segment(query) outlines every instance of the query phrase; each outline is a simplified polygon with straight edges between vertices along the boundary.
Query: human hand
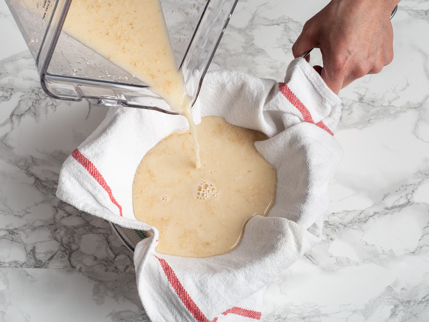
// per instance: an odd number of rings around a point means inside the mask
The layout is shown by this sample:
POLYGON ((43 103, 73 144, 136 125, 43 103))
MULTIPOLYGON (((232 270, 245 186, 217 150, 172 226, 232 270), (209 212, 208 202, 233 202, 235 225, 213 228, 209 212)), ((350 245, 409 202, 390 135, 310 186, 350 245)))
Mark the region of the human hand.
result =
POLYGON ((393 59, 393 32, 390 20, 391 12, 400 0, 332 0, 327 6, 309 20, 305 24, 302 32, 293 46, 292 50, 295 57, 300 56, 307 51, 313 48, 320 48, 322 55, 323 67, 315 67, 325 82, 332 91, 338 94, 340 90, 355 80, 368 74, 379 73, 385 65, 389 64, 393 59))

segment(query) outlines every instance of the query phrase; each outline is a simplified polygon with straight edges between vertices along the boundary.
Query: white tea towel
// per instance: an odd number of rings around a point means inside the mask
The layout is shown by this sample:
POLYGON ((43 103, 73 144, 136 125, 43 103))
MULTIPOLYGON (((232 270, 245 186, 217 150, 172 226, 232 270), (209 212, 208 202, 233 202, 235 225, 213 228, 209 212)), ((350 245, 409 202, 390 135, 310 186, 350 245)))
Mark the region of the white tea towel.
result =
POLYGON ((340 100, 326 85, 318 74, 304 59, 298 58, 289 65, 284 83, 254 77, 235 71, 220 71, 207 74, 196 105, 193 109, 195 121, 199 124, 201 116, 217 115, 225 118, 229 123, 265 133, 270 139, 256 143, 257 150, 277 169, 277 186, 275 203, 267 217, 255 216, 247 223, 243 238, 238 247, 228 254, 207 258, 185 258, 160 254, 155 251, 158 240, 158 230, 134 219, 132 204, 132 185, 135 172, 143 156, 162 139, 174 132, 187 130, 187 123, 183 117, 166 115, 157 112, 123 108, 111 108, 106 118, 96 130, 65 162, 61 171, 57 195, 61 199, 81 210, 128 228, 151 231, 153 236, 138 243, 134 256, 139 293, 143 304, 152 321, 246 321, 261 320, 262 291, 266 285, 320 240, 324 214, 328 207, 328 185, 341 154, 341 150, 332 133, 340 117, 340 100))

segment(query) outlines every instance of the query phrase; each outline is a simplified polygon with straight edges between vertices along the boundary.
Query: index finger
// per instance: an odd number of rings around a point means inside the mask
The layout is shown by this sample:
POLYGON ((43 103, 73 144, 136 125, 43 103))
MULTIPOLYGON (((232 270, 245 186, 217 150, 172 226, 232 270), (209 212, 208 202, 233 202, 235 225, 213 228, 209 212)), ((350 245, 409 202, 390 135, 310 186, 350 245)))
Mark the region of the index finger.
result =
POLYGON ((308 28, 304 27, 304 28, 294 44, 293 44, 292 48, 292 52, 295 58, 296 58, 311 50, 315 47, 315 43, 314 36, 311 32, 308 31, 308 28))

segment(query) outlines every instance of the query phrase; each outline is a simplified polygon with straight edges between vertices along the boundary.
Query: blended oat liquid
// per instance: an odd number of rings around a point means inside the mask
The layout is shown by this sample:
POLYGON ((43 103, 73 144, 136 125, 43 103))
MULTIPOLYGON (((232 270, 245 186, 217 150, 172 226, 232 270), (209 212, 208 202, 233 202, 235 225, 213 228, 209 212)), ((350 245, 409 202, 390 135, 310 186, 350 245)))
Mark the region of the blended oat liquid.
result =
MULTIPOLYGON (((190 131, 193 137, 197 168, 200 166, 199 149, 196 131, 191 112, 191 99, 186 93, 182 74, 178 71, 159 0, 73 0, 66 18, 63 29, 66 33, 131 74, 148 84, 153 92, 164 98, 174 111, 186 117, 189 123, 190 131)), ((18 0, 22 5, 39 15, 43 15, 45 6, 34 0, 18 0)))
POLYGON ((202 167, 198 171, 189 160, 193 153, 191 137, 183 134, 173 134, 160 142, 145 155, 136 172, 133 187, 133 202, 134 214, 137 219, 157 228, 160 234, 159 243, 155 249, 160 253, 188 257, 205 257, 223 254, 229 252, 239 244, 246 221, 254 215, 266 216, 274 202, 276 186, 276 169, 258 153, 253 142, 266 139, 265 134, 231 125, 219 117, 206 117, 198 127, 201 152, 202 167))

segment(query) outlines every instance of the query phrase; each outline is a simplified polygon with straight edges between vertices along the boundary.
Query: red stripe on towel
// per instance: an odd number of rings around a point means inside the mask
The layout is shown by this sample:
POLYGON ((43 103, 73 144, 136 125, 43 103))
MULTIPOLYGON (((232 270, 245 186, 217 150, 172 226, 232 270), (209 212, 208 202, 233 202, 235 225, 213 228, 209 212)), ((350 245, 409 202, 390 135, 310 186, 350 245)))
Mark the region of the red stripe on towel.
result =
POLYGON ((123 216, 122 212, 122 208, 118 203, 114 197, 110 187, 108 185, 103 177, 91 161, 86 158, 78 149, 75 149, 72 153, 72 157, 82 165, 88 172, 101 186, 108 194, 109 196, 111 201, 118 207, 120 214, 120 216, 123 216))
POLYGON ((285 83, 279 83, 279 89, 281 93, 285 96, 287 100, 299 110, 303 117, 305 122, 312 123, 314 124, 314 122, 309 111, 308 110, 304 105, 296 96, 285 83))
POLYGON ((234 307, 230 309, 221 314, 225 315, 230 314, 234 314, 249 318, 255 319, 256 320, 260 320, 261 316, 261 312, 253 311, 254 310, 249 310, 237 307, 234 307))
POLYGON ((279 83, 279 90, 292 105, 299 110, 302 115, 305 122, 311 123, 316 125, 323 129, 332 135, 333 135, 332 131, 321 121, 319 123, 315 124, 313 119, 312 118, 311 114, 305 106, 299 99, 291 90, 285 83, 279 83))
MULTIPOLYGON (((180 282, 170 265, 163 259, 159 258, 155 256, 158 260, 170 284, 173 288, 181 301, 198 322, 213 322, 217 322, 218 318, 217 317, 210 321, 207 318, 200 309, 195 303, 180 282)), ((243 309, 238 307, 234 307, 221 314, 225 315, 230 314, 234 314, 253 319, 260 320, 261 316, 261 312, 259 312, 243 309)))
POLYGON ((316 126, 318 126, 326 131, 333 136, 334 135, 332 131, 321 121, 318 123, 316 123, 316 126))
MULTIPOLYGON (((164 272, 168 280, 175 291, 179 298, 188 310, 195 318, 199 322, 210 322, 205 316, 189 295, 178 279, 176 275, 173 270, 165 260, 155 256, 159 261, 164 272)), ((214 322, 218 321, 216 317, 213 321, 214 322)))

